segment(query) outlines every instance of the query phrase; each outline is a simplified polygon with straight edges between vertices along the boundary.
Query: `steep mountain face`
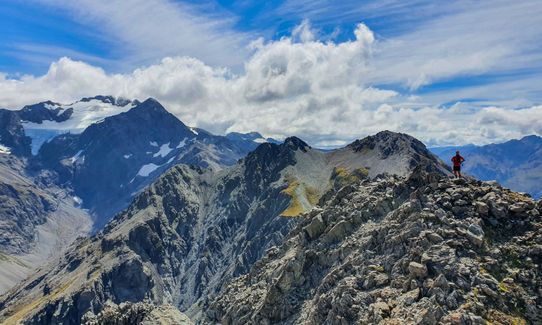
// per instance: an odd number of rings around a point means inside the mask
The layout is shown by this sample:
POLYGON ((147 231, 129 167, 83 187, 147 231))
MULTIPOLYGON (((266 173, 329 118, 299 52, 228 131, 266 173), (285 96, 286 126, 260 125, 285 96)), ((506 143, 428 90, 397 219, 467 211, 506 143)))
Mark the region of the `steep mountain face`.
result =
POLYGON ((278 247, 271 248, 249 273, 235 279, 211 304, 202 323, 242 324, 540 324, 542 320, 542 203, 492 184, 471 180, 452 180, 439 174, 416 172, 408 178, 382 177, 342 188, 316 209, 304 215, 303 219, 278 247))
POLYGON ((148 99, 126 112, 106 118, 101 122, 92 124, 80 134, 67 134, 58 136, 44 144, 33 161, 35 170, 50 169, 57 172, 60 184, 69 184, 83 201, 83 206, 89 209, 96 217, 96 229, 100 229, 113 215, 126 207, 133 198, 133 195, 156 179, 159 175, 170 167, 179 163, 190 164, 218 169, 226 165, 232 165, 247 152, 223 137, 213 135, 203 130, 189 128, 153 99, 148 99))
POLYGON ((26 136, 19 117, 15 112, 8 110, 0 109, 0 147, 3 153, 10 153, 21 156, 29 156, 30 152, 31 138, 26 136))
POLYGON ((73 114, 73 108, 64 109, 60 104, 48 101, 26 106, 21 109, 18 114, 22 121, 41 124, 45 121, 51 121, 59 123, 63 122, 69 119, 73 114))
POLYGON ((4 292, 23 279, 49 258, 53 258, 62 252, 67 244, 71 243, 78 235, 86 235, 90 229, 90 216, 75 206, 76 204, 66 192, 56 187, 44 187, 26 174, 23 161, 12 155, 6 155, 0 154, 0 288, 0 293, 4 292))
POLYGON ((283 183, 272 184, 280 179, 280 170, 293 162, 295 152, 285 146, 261 147, 238 165, 227 171, 214 171, 180 165, 174 167, 140 195, 126 211, 115 218, 97 237, 79 242, 76 247, 49 270, 44 270, 6 297, 5 311, 14 313, 3 320, 8 324, 31 314, 31 322, 41 324, 57 323, 77 325, 88 310, 98 313, 109 298, 114 302, 151 300, 157 303, 172 303, 184 310, 191 308, 193 313, 199 313, 198 301, 220 289, 224 279, 243 273, 261 256, 267 247, 278 244, 296 220, 279 217, 280 212, 288 206, 288 196, 282 193, 283 183), (29 310, 25 307, 40 301, 45 287, 52 289, 46 294, 51 303, 29 310))
POLYGON ((513 140, 498 144, 493 144, 482 146, 476 146, 472 145, 466 146, 452 147, 432 148, 431 150, 446 162, 449 162, 456 150, 460 150, 462 155, 466 158, 463 168, 465 172, 483 180, 496 180, 502 184, 516 191, 525 192, 536 198, 542 197, 542 158, 542 138, 534 135, 525 137, 519 140, 513 140))
POLYGON ((358 150, 353 145, 329 154, 313 149, 298 138, 289 138, 281 145, 264 143, 234 166, 223 170, 204 169, 194 166, 178 165, 172 168, 138 196, 128 208, 105 227, 103 231, 94 237, 77 242, 66 255, 40 271, 5 295, 0 302, 0 319, 8 324, 23 320, 30 324, 79 324, 86 313, 99 314, 109 299, 115 303, 149 300, 159 305, 169 302, 194 319, 203 319, 210 302, 233 277, 246 274, 270 247, 280 245, 284 237, 301 219, 295 217, 315 205, 346 184, 359 181, 378 173, 408 175, 415 168, 409 162, 418 157, 418 168, 446 172, 437 159, 424 148, 420 151, 381 145, 380 141, 386 140, 389 145, 403 141, 412 146, 414 139, 406 135, 384 132, 367 140, 376 145, 358 150))

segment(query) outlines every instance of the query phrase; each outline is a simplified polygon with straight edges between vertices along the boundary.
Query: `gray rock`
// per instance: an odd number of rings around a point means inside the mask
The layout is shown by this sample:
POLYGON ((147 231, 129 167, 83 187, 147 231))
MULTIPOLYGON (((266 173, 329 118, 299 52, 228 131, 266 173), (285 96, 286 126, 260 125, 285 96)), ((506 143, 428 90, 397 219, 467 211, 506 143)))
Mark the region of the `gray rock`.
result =
POLYGON ((427 276, 427 271, 428 273, 427 267, 426 265, 415 262, 410 262, 408 266, 409 273, 414 277, 419 278, 423 278, 427 276))
POLYGON ((475 245, 479 247, 483 245, 484 235, 484 233, 480 226, 473 224, 471 224, 467 230, 466 233, 467 238, 475 245))
POLYGON ((527 210, 527 206, 525 203, 521 202, 517 202, 509 207, 510 211, 511 211, 514 213, 522 213, 526 211, 527 210))
POLYGON ((326 228, 326 226, 323 219, 321 215, 319 214, 312 218, 312 220, 308 225, 303 228, 309 237, 310 239, 314 239, 324 232, 326 228))
POLYGON ((483 202, 477 201, 476 203, 475 201, 476 210, 478 213, 484 216, 488 214, 489 210, 489 209, 488 205, 483 202))

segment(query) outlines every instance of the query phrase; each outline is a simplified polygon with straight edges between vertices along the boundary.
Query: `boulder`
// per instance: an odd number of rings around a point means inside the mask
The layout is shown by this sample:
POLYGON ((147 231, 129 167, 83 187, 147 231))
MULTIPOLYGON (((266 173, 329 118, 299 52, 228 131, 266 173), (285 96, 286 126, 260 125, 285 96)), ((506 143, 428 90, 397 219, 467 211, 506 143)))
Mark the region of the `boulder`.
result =
POLYGON ((303 228, 306 233, 311 240, 315 239, 316 238, 322 234, 326 228, 326 226, 321 214, 316 215, 318 216, 313 217, 311 222, 306 226, 303 228))
POLYGON ((410 262, 408 266, 408 269, 411 276, 417 278, 425 278, 427 275, 428 270, 426 265, 415 262, 410 262))
POLYGON ((476 204, 475 205, 477 213, 478 213, 484 216, 488 214, 489 210, 489 208, 487 204, 483 202, 478 201, 474 203, 476 204))

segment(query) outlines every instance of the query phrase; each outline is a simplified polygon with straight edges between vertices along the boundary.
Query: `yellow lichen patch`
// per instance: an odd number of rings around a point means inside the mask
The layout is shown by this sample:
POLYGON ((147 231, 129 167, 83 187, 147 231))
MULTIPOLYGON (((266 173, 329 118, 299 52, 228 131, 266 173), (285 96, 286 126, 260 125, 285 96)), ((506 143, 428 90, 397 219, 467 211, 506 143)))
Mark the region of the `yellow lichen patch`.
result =
POLYGON ((25 305, 21 306, 8 318, 1 324, 8 325, 14 325, 22 323, 23 320, 31 314, 31 312, 36 310, 42 305, 50 301, 58 299, 71 285, 75 280, 74 278, 64 284, 47 295, 38 298, 25 305))
POLYGON ((298 180, 290 176, 287 176, 286 179, 288 186, 281 192, 289 196, 290 196, 291 200, 289 205, 281 214, 282 217, 294 217, 298 216, 306 210, 306 204, 313 206, 317 204, 321 194, 315 189, 300 183, 298 180), (305 202, 305 207, 302 202, 305 202))
POLYGON ((526 325, 527 321, 523 318, 506 314, 500 311, 496 310, 493 309, 488 312, 488 322, 491 324, 515 325, 526 325))
POLYGON ((513 201, 528 201, 529 199, 528 197, 520 193, 515 192, 511 192, 509 193, 510 199, 511 197, 513 201))
POLYGON ((287 217, 293 217, 298 215, 303 212, 303 209, 301 203, 297 194, 297 190, 300 184, 299 181, 291 177, 286 177, 286 181, 288 182, 288 187, 283 190, 282 189, 282 193, 286 194, 291 197, 291 202, 287 209, 282 212, 280 216, 287 217))
POLYGON ((508 287, 505 283, 501 281, 498 285, 499 292, 500 291, 504 293, 506 293, 510 291, 508 287))
POLYGON ((365 168, 360 167, 355 169, 350 172, 344 167, 335 167, 332 174, 331 178, 334 182, 335 188, 339 188, 350 184, 358 182, 363 179, 367 177, 370 172, 365 168))
POLYGON ((306 196, 308 200, 311 205, 316 205, 318 202, 320 198, 320 195, 316 189, 309 187, 305 187, 306 196))

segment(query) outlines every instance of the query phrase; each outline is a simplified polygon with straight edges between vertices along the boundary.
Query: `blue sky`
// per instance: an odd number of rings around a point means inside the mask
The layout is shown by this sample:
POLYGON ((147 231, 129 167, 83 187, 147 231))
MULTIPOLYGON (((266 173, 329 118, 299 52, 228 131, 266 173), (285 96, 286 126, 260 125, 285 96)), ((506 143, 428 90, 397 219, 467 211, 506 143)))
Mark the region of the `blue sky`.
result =
MULTIPOLYGON (((332 1, 231 1, 169 1, 184 5, 188 4, 194 14, 209 17, 217 16, 221 19, 231 20, 229 28, 255 37, 262 36, 268 39, 276 39, 290 35, 293 29, 304 19, 309 19, 313 27, 318 29, 323 38, 332 38, 336 41, 343 41, 352 38, 352 33, 357 23, 364 22, 382 39, 395 36, 417 27, 425 21, 439 17, 447 11, 443 6, 436 5, 429 1, 414 1, 407 6, 391 2, 387 5, 378 6, 378 1, 345 1, 338 5, 332 1)), ((102 26, 84 21, 68 6, 61 5, 62 1, 37 1, 5 0, 0 8, 0 29, 7 32, 0 34, 0 71, 15 74, 38 74, 46 72, 52 61, 64 56, 100 64, 107 69, 115 70, 119 68, 112 62, 122 59, 122 50, 117 48, 117 35, 102 26)), ((124 69, 134 68, 125 65, 124 69)))
MULTIPOLYGON (((388 105, 402 114, 414 114, 430 107, 440 114, 454 114, 443 128, 455 129, 454 121, 474 120, 487 122, 482 131, 469 130, 460 137, 462 142, 487 142, 492 138, 505 138, 540 132, 525 121, 539 121, 538 112, 526 111, 542 103, 542 28, 542 3, 534 0, 513 1, 464 1, 394 0, 369 1, 293 0, 271 1, 82 0, 78 1, 44 0, 5 0, 0 7, 0 88, 0 106, 14 108, 40 99, 74 100, 81 95, 95 95, 104 83, 117 95, 141 97, 153 96, 170 104, 180 117, 218 132, 249 129, 249 123, 233 123, 209 102, 210 94, 222 91, 218 87, 234 87, 226 92, 240 91, 239 98, 228 105, 253 109, 301 106, 291 118, 303 125, 293 126, 281 134, 275 129, 267 129, 269 135, 299 134, 321 141, 340 142, 355 136, 355 126, 346 134, 339 136, 330 130, 321 134, 305 126, 310 123, 301 113, 308 111, 319 112, 320 108, 307 98, 308 93, 300 90, 295 97, 286 90, 293 83, 314 94, 326 76, 314 74, 329 69, 329 65, 347 66, 342 75, 335 76, 337 92, 329 94, 336 120, 359 111, 373 114, 388 105), (510 123, 480 117, 490 107, 522 114, 510 123), (262 89, 272 90, 274 101, 251 102, 248 85, 260 83, 262 89), (380 90, 378 100, 344 94, 344 89, 355 86, 357 92, 380 90), (283 66, 285 76, 275 78, 267 74, 283 66), (194 104, 209 114, 193 113, 194 104), (513 128, 509 133, 498 131, 506 125, 513 128), (103 79, 100 84, 90 82, 88 78, 103 79), (294 55, 306 55, 303 63, 294 55), (197 96, 186 89, 200 91, 197 96), (368 29, 359 30, 360 22, 368 29), (302 72, 306 80, 298 80, 302 72), (23 91, 33 95, 20 96, 23 91), (205 74, 209 79, 197 79, 205 74)), ((423 131, 425 126, 399 120, 394 124, 381 126, 417 134, 431 142, 444 143, 445 136, 423 131)), ((364 129, 358 133, 367 133, 376 128, 364 129)))

